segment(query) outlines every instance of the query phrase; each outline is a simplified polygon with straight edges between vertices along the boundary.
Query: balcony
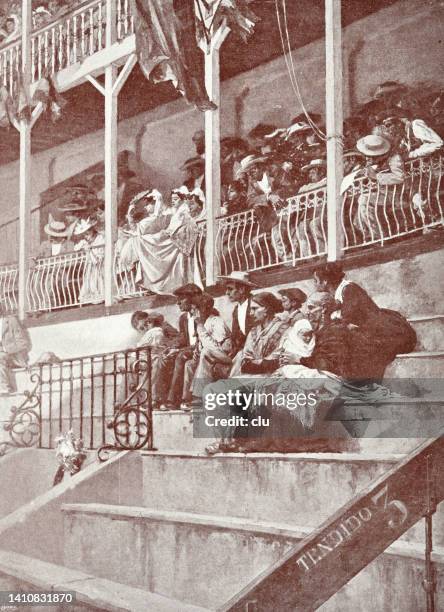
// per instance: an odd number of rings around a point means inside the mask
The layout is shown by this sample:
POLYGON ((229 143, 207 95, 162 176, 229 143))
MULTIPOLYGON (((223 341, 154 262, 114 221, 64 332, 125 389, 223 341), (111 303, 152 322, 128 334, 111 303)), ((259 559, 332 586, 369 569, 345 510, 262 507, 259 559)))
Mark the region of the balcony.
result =
MULTIPOLYGON (((80 83, 87 75, 100 73, 106 65, 120 60, 135 51, 134 27, 129 0, 116 0, 111 15, 107 15, 107 0, 94 0, 88 2, 31 34, 31 92, 35 94, 39 81, 43 78, 53 77, 58 90, 63 91, 80 83), (107 44, 107 31, 114 23, 117 41, 112 45, 107 44)), ((0 82, 7 90, 11 96, 16 96, 18 87, 18 76, 22 62, 22 41, 18 39, 0 49, 0 82)))
MULTIPOLYGON (((443 157, 436 154, 432 157, 416 159, 407 163, 405 181, 402 185, 383 186, 364 177, 355 180, 343 195, 341 212, 344 255, 372 248, 380 248, 390 243, 399 242, 430 231, 444 224, 444 210, 441 197, 443 168, 443 157)), ((216 257, 220 274, 228 274, 234 270, 253 272, 277 269, 281 266, 295 268, 326 255, 327 237, 327 210, 326 189, 322 188, 291 197, 276 209, 276 223, 270 230, 264 231, 256 212, 251 209, 217 219, 216 244, 216 257)), ((27 277, 27 294, 30 314, 103 302, 104 247, 96 247, 88 252, 80 251, 32 261, 27 277)), ((129 270, 121 265, 117 248, 114 259, 113 276, 116 301, 144 296, 149 289, 139 286, 137 265, 129 270)), ((6 309, 10 312, 17 310, 18 284, 18 266, 14 264, 0 266, 0 293, 4 296, 6 309)), ((194 255, 202 277, 205 271, 205 255, 206 223, 201 221, 197 239, 194 246, 194 255)))

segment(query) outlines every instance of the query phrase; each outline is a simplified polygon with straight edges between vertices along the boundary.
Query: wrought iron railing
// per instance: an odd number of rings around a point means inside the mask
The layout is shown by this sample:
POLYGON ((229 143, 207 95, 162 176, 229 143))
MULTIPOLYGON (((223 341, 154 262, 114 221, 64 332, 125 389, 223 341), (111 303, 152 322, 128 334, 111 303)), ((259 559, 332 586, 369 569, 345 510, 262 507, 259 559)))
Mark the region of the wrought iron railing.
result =
MULTIPOLYGON (((234 270, 253 271, 284 265, 294 266, 325 254, 327 242, 327 211, 326 188, 322 188, 297 195, 276 208, 268 218, 251 209, 217 219, 216 254, 220 274, 228 274, 234 270)), ((364 177, 356 179, 345 192, 342 201, 342 226, 345 252, 402 239, 444 225, 444 208, 441 197, 443 186, 443 158, 439 155, 407 162, 404 183, 396 185, 381 185, 364 177)), ((27 285, 29 312, 39 312, 103 302, 104 269, 103 246, 86 251, 79 251, 33 261, 29 271, 27 285)), ((149 288, 141 285, 142 276, 139 262, 131 268, 120 265, 120 251, 117 247, 115 254, 113 272, 116 298, 121 299, 143 296, 149 288)), ((17 264, 0 266, 0 295, 4 296, 6 311, 14 311, 17 307, 17 289, 18 277, 17 264)), ((197 238, 192 258, 203 279, 205 272, 206 223, 199 221, 197 238)))
POLYGON ((111 353, 80 357, 33 367, 30 373, 33 391, 24 393, 25 397, 19 406, 12 409, 8 421, 2 425, 9 434, 8 440, 0 442, 0 456, 10 447, 25 447, 54 448, 56 437, 72 429, 76 437, 82 438, 86 449, 127 449, 152 448, 151 354, 148 347, 111 353))
MULTIPOLYGON (((383 185, 364 177, 355 179, 343 196, 341 217, 345 251, 388 242, 444 225, 444 209, 441 196, 443 188, 443 159, 440 155, 408 161, 405 168, 405 180, 399 185, 383 185)), ((326 188, 322 187, 290 198, 276 210, 276 216, 271 228, 264 228, 264 223, 254 210, 248 210, 229 216, 219 218, 216 245, 216 251, 221 273, 226 274, 234 270, 253 271, 284 264, 293 266, 326 253, 327 235, 327 199, 326 188)))
MULTIPOLYGON (((65 14, 32 34, 31 43, 32 84, 38 82, 41 78, 50 76, 81 61, 99 51, 105 48, 107 22, 106 15, 106 0, 93 0, 65 14)), ((22 59, 21 52, 21 40, 16 40, 0 49, 0 82, 13 96, 16 92, 22 59)), ((130 11, 130 0, 116 0, 116 32, 118 42, 134 32, 133 18, 130 11)))

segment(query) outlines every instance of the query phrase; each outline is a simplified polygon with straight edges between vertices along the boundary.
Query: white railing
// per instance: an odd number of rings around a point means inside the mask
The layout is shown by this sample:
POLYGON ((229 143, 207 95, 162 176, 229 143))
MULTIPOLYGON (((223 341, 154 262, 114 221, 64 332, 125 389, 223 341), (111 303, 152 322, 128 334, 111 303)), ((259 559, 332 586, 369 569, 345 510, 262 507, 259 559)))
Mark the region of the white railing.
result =
MULTIPOLYGON (((264 216, 252 209, 217 219, 216 253, 220 274, 228 274, 233 270, 254 271, 284 265, 294 266, 326 253, 327 229, 326 189, 322 188, 291 197, 276 210, 264 216)), ((342 225, 345 251, 367 247, 405 238, 444 224, 444 210, 441 199, 442 181, 442 156, 434 156, 407 162, 404 183, 397 185, 385 186, 365 178, 358 178, 344 194, 342 204, 342 225)), ((30 267, 27 284, 29 312, 39 312, 103 302, 104 266, 104 247, 97 247, 86 251, 79 251, 33 261, 30 267)), ((147 291, 141 284, 142 278, 138 263, 130 269, 120 265, 119 252, 117 247, 113 269, 116 298, 121 299, 143 296, 147 291)), ((8 311, 16 311, 18 274, 17 264, 0 266, 0 294, 4 299, 4 308, 8 311)), ((201 277, 205 276, 205 257, 206 223, 201 221, 198 225, 199 230, 193 254, 193 263, 198 267, 201 277)))
MULTIPOLYGON (((106 0, 93 0, 64 15, 32 34, 31 39, 31 49, 32 83, 37 83, 40 79, 49 77, 70 66, 74 65, 97 52, 105 48, 107 23, 106 14, 106 0)), ((16 40, 0 49, 0 83, 6 87, 11 96, 15 96, 18 82, 17 76, 21 66, 21 40, 16 40)), ((116 32, 118 42, 134 32, 134 25, 131 13, 129 0, 116 0, 116 32)))
POLYGON ((383 244, 390 240, 396 239, 443 224, 444 220, 443 207, 440 195, 443 184, 443 158, 437 155, 407 162, 405 170, 405 180, 400 185, 381 185, 364 177, 357 179, 344 195, 342 206, 342 228, 344 236, 344 249, 348 250, 373 244, 383 244))

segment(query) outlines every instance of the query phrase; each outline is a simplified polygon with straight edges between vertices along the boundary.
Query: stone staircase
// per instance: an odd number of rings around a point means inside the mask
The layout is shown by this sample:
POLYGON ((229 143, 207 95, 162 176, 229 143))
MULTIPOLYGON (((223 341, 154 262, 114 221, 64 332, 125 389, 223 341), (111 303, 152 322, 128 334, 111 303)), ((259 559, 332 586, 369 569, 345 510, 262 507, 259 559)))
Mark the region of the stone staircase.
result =
MULTIPOLYGON (((230 454, 207 457, 202 450, 209 440, 192 438, 193 415, 177 412, 166 413, 154 412, 155 452, 125 453, 102 465, 91 465, 75 477, 8 514, 0 522, 0 584, 59 585, 76 592, 78 604, 90 610, 216 610, 287 551, 376 478, 398 463, 420 440, 379 437, 360 439, 355 452, 311 454, 230 454)), ((327 611, 425 612, 424 575, 424 524, 417 523, 319 609, 327 611), (392 601, 396 583, 396 602, 392 601)), ((430 386, 436 377, 442 377, 444 316, 424 316, 413 319, 418 335, 418 353, 399 357, 392 367, 397 376, 420 377, 430 386)), ((442 503, 433 519, 434 560, 437 579, 437 609, 444 608, 444 516, 442 503)))

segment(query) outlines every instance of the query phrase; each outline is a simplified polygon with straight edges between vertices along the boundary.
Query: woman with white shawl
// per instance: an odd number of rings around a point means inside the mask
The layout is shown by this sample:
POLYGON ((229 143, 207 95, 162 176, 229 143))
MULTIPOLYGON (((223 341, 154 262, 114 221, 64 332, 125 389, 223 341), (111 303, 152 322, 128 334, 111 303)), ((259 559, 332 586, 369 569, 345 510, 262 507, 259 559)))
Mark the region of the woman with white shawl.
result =
POLYGON ((194 192, 190 193, 185 186, 172 191, 171 206, 160 212, 170 218, 165 228, 154 234, 142 233, 143 229, 138 227, 136 233, 130 237, 123 247, 120 256, 120 264, 123 269, 131 269, 138 261, 138 280, 147 290, 160 294, 172 294, 176 288, 190 282, 194 282, 201 285, 196 276, 197 271, 193 255, 193 250, 198 234, 197 221, 203 216, 204 197, 198 198, 194 192), (198 199, 203 204, 200 208, 197 204, 198 199), (189 199, 191 194, 193 196, 190 203, 189 199))

